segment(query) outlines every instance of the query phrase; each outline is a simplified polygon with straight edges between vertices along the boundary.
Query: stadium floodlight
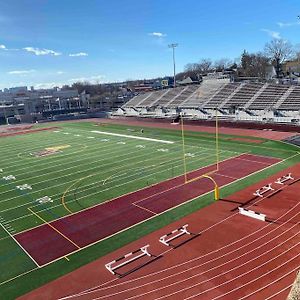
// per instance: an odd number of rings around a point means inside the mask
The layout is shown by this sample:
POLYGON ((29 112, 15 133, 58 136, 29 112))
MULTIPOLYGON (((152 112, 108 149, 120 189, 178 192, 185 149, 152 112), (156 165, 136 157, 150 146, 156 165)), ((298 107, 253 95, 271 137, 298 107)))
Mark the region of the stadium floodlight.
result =
POLYGON ((175 57, 175 49, 178 45, 178 43, 171 43, 173 44, 169 44, 168 47, 171 48, 172 48, 173 54, 173 63, 174 81, 173 86, 176 87, 176 72, 175 57))

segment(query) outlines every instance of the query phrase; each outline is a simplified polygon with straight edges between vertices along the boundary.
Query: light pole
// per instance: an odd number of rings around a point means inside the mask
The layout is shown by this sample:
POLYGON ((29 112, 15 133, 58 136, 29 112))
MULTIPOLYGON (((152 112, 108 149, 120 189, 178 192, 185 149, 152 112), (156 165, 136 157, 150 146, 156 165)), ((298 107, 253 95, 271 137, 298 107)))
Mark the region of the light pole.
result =
POLYGON ((173 85, 175 89, 176 85, 176 72, 175 57, 175 49, 178 45, 178 43, 171 43, 173 44, 169 44, 168 47, 171 48, 172 48, 173 54, 173 63, 174 81, 173 85))

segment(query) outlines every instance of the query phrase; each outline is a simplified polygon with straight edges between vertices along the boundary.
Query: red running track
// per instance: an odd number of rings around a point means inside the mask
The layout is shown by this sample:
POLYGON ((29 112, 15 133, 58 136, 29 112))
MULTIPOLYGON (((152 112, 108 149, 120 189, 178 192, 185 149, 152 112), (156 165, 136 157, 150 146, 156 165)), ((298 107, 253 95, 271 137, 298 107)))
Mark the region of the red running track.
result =
MULTIPOLYGON (((184 177, 180 176, 143 189, 117 198, 110 201, 57 220, 50 223, 52 227, 46 224, 39 226, 27 231, 18 234, 14 236, 40 266, 44 265, 61 258, 71 253, 114 234, 138 223, 148 219, 171 208, 202 195, 213 190, 213 186, 207 178, 202 178, 184 185, 184 177), (57 231, 52 228, 53 226, 57 231), (78 247, 73 244, 74 242, 78 247)), ((279 161, 278 159, 271 158, 247 154, 246 154, 220 162, 218 172, 212 175, 220 187, 267 167, 279 161)), ((189 179, 195 178, 214 170, 215 166, 209 166, 192 172, 187 175, 189 179)))

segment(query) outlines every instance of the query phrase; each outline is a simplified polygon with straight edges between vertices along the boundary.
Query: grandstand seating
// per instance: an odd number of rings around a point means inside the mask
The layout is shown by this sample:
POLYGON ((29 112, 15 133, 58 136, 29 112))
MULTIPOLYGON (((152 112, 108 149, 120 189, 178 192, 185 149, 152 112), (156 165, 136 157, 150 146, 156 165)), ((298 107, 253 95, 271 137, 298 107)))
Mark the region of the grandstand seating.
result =
POLYGON ((267 109, 275 105, 277 102, 284 94, 289 88, 289 86, 279 85, 269 84, 264 90, 251 104, 248 108, 251 109, 267 109))
POLYGON ((150 93, 143 93, 138 95, 134 97, 126 103, 123 107, 123 108, 127 108, 131 107, 132 108, 138 106, 139 103, 143 102, 146 98, 151 96, 154 93, 152 92, 150 93))
POLYGON ((288 97, 285 100, 279 107, 279 109, 284 110, 300 110, 300 86, 294 86, 292 90, 288 97))
POLYGON ((180 107, 189 108, 196 108, 203 107, 207 101, 213 97, 224 84, 223 81, 210 80, 206 80, 198 89, 198 90, 189 97, 182 103, 180 107))
POLYGON ((247 84, 244 84, 232 97, 228 99, 228 101, 223 104, 219 105, 223 108, 238 107, 244 107, 248 101, 250 101, 255 95, 263 86, 263 84, 256 84, 251 83, 247 84))
POLYGON ((199 88, 199 86, 197 85, 192 85, 194 86, 189 86, 183 89, 181 93, 174 97, 166 106, 167 107, 174 108, 179 107, 183 104, 182 103, 186 102, 188 98, 193 96, 197 91, 199 88))
POLYGON ((241 84, 239 83, 229 83, 224 86, 210 99, 208 103, 205 104, 204 108, 215 108, 221 106, 222 103, 227 100, 234 91, 239 88, 241 84))
POLYGON ((224 117, 229 117, 232 112, 231 108, 238 108, 241 113, 235 118, 240 120, 242 118, 250 119, 255 117, 257 120, 265 118, 275 118, 279 120, 280 116, 290 121, 296 117, 300 119, 300 86, 284 85, 265 83, 230 83, 224 80, 206 80, 200 85, 179 86, 179 87, 154 91, 138 95, 133 98, 122 107, 119 111, 120 114, 128 114, 154 116, 159 113, 161 118, 161 116, 171 116, 177 113, 177 109, 183 110, 186 116, 205 118, 213 117, 213 111, 217 108, 224 117), (276 116, 273 111, 277 111, 276 116))
POLYGON ((168 93, 163 96, 159 101, 159 105, 160 107, 164 107, 167 106, 168 103, 174 99, 174 97, 175 97, 183 91, 184 91, 184 88, 180 87, 175 87, 177 88, 170 89, 168 93))

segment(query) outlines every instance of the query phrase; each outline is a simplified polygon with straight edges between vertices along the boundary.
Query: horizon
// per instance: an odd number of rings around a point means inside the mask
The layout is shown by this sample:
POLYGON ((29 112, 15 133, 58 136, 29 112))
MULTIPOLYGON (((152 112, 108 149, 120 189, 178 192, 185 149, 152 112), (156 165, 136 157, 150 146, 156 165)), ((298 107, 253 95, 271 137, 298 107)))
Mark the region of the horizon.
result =
POLYGON ((299 49, 299 37, 300 22, 297 16, 300 12, 300 4, 295 0, 288 0, 283 4, 278 0, 272 1, 272 5, 255 0, 245 4, 235 0, 228 2, 199 3, 199 1, 192 0, 183 5, 181 1, 173 1, 171 6, 162 6, 161 1, 138 1, 103 3, 95 0, 88 3, 81 0, 74 0, 71 4, 56 0, 49 1, 31 0, 18 1, 13 0, 8 3, 0 1, 0 63, 2 67, 0 74, 0 89, 21 86, 33 86, 37 89, 71 84, 77 81, 88 81, 92 83, 104 83, 172 76, 173 69, 172 60, 172 52, 167 45, 174 42, 180 44, 176 50, 176 72, 182 72, 186 64, 196 62, 203 58, 217 59, 226 58, 233 60, 237 59, 245 48, 249 53, 263 51, 264 45, 272 39, 287 39, 299 49))

